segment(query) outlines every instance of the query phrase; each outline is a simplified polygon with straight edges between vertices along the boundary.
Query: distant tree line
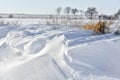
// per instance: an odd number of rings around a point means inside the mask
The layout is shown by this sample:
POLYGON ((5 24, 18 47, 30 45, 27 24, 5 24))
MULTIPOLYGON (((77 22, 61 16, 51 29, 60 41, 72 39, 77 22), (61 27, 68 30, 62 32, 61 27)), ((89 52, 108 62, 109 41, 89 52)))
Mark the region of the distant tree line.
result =
MULTIPOLYGON (((79 12, 80 11, 76 8, 66 7, 65 9, 64 7, 64 11, 63 9, 64 14, 69 15, 70 13, 75 15, 75 14, 79 12)), ((62 14, 62 7, 58 7, 56 10, 56 11, 59 16, 61 12, 62 14)))
POLYGON ((100 19, 104 20, 102 19, 106 20, 115 19, 120 19, 120 10, 119 8, 118 12, 114 13, 116 14, 111 15, 99 14, 99 13, 95 7, 88 7, 86 11, 80 10, 76 8, 66 7, 63 9, 62 7, 58 7, 56 10, 56 11, 59 16, 62 12, 63 13, 66 15, 71 15, 69 14, 74 15, 78 14, 79 15, 84 16, 88 19, 97 19, 95 18, 100 19))
MULTIPOLYGON (((63 8, 62 7, 58 7, 57 9, 56 7, 56 13, 58 16, 62 14, 64 15, 68 15, 66 16, 69 17, 69 15, 74 15, 72 16, 80 15, 81 19, 84 15, 86 18, 87 19, 92 19, 90 20, 94 19, 105 20, 115 20, 120 19, 120 9, 115 13, 113 15, 99 14, 99 13, 95 7, 88 7, 87 10, 83 11, 84 10, 80 10, 76 8, 67 7, 63 8)), ((14 18, 14 14, 10 14, 9 13, 8 18, 14 18)), ((52 19, 54 16, 55 15, 51 15, 48 17, 52 19)), ((3 17, 1 16, 0 16, 1 19, 3 17)))

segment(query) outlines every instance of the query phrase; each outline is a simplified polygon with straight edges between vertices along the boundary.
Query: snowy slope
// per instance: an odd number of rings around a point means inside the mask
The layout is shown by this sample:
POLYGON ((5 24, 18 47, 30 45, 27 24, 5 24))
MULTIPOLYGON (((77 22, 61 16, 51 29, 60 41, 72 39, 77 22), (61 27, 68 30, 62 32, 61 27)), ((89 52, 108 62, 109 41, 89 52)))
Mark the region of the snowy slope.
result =
POLYGON ((76 28, 61 26, 50 26, 34 24, 32 25, 15 27, 11 26, 0 26, 0 80, 120 80, 120 62, 119 64, 120 56, 120 49, 119 51, 120 45, 120 36, 118 35, 111 34, 101 35, 92 35, 94 34, 92 31, 80 30, 76 28))

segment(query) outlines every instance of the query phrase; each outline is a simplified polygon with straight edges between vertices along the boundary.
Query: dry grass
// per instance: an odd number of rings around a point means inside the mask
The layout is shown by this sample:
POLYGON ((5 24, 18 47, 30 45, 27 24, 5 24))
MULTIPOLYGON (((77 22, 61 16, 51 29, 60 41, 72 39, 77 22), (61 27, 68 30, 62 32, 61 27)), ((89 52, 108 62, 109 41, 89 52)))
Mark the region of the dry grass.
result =
POLYGON ((4 25, 15 26, 20 26, 21 25, 21 21, 18 20, 14 21, 8 21, 0 20, 0 24, 4 25))
POLYGON ((105 31, 104 31, 106 26, 106 22, 102 22, 100 21, 98 22, 97 22, 94 28, 94 31, 97 33, 105 33, 105 31))
POLYGON ((111 20, 107 23, 107 27, 108 27, 113 24, 113 21, 111 20))
POLYGON ((84 29, 89 30, 93 30, 95 33, 100 34, 104 34, 105 33, 105 29, 109 29, 109 26, 114 23, 111 21, 107 22, 109 21, 98 21, 98 22, 94 24, 92 23, 86 24, 84 28, 84 29))
POLYGON ((86 24, 84 28, 84 29, 89 30, 94 30, 94 25, 96 24, 90 23, 92 24, 88 23, 90 24, 86 24))

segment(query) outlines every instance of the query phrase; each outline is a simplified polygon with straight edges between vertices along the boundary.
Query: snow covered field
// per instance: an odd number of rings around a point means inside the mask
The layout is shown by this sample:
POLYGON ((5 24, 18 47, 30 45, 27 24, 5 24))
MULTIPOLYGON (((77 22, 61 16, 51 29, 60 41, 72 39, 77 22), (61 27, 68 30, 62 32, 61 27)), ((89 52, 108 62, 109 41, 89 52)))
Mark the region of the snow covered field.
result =
POLYGON ((10 26, 0 25, 0 80, 120 80, 120 62, 119 64, 120 58, 120 36, 118 35, 111 34, 99 35, 92 35, 94 34, 92 31, 82 30, 76 28, 63 26, 42 25, 36 24, 26 24, 28 25, 16 26, 10 26))

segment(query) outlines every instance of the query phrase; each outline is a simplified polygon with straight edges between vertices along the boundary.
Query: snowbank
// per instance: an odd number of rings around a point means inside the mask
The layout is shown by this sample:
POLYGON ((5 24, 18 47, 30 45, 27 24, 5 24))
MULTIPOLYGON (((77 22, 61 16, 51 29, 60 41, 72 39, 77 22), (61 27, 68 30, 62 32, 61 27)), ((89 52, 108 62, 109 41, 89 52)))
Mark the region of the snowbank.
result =
POLYGON ((20 27, 1 26, 0 29, 0 80, 120 80, 120 69, 119 71, 120 66, 119 62, 120 58, 120 49, 119 51, 120 45, 119 46, 120 41, 120 37, 117 35, 112 34, 100 35, 92 35, 94 34, 92 31, 80 30, 76 28, 61 26, 56 26, 50 25, 52 26, 41 25, 33 24, 35 25, 18 26, 20 27))

